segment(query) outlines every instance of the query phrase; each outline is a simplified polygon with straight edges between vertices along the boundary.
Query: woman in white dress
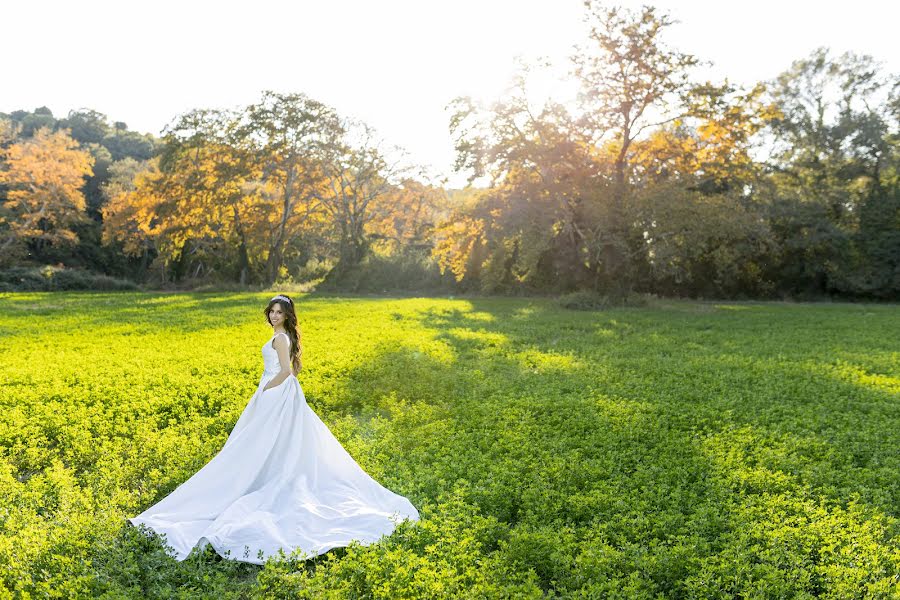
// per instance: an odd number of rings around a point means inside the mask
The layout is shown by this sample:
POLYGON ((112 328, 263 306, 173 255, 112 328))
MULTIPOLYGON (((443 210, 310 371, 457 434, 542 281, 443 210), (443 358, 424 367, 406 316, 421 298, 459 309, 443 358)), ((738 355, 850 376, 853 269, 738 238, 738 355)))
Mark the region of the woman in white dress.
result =
POLYGON ((365 546, 392 532, 399 520, 419 520, 418 512, 408 499, 381 486, 358 465, 308 405, 296 375, 301 368, 302 343, 292 299, 280 294, 271 299, 264 313, 275 334, 262 348, 264 372, 257 388, 219 453, 206 465, 166 497, 129 521, 136 526, 143 524, 164 536, 179 560, 185 559, 193 548, 209 544, 224 557, 260 565, 281 548, 286 555, 299 548, 307 559, 356 540, 365 546))

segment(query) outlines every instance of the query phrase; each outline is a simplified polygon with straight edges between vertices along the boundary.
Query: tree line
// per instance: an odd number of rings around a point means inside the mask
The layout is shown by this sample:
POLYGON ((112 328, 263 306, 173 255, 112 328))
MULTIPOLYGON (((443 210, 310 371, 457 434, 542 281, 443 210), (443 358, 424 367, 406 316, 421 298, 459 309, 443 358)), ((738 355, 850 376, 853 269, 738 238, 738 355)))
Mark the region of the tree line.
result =
POLYGON ((441 211, 446 193, 419 180, 398 149, 386 147, 369 125, 339 116, 333 109, 302 94, 281 94, 266 91, 260 102, 238 110, 195 110, 179 116, 166 129, 161 139, 131 133, 124 124, 109 128, 104 116, 92 111, 75 111, 53 124, 48 110, 14 113, 6 119, 3 174, 5 219, 0 246, 6 263, 30 260, 76 262, 109 273, 161 282, 204 279, 270 284, 312 261, 329 261, 328 275, 336 280, 360 264, 376 243, 380 252, 394 253, 425 246, 425 225, 441 211), (120 136, 132 141, 131 145, 120 143, 120 136))
POLYGON ((533 65, 522 65, 508 94, 487 105, 462 96, 451 102, 449 128, 457 151, 456 170, 488 185, 453 191, 431 181, 368 127, 305 95, 264 92, 258 103, 232 110, 195 110, 176 117, 159 138, 138 134, 94 111, 80 110, 58 120, 46 108, 0 115, 0 260, 5 265, 60 263, 157 284, 190 280, 269 284, 318 276, 337 286, 377 269, 405 284, 440 281, 451 289, 489 293, 595 291, 621 296, 637 291, 668 295, 719 297, 839 296, 890 299, 900 297, 900 80, 868 56, 817 49, 773 80, 745 86, 696 79, 701 60, 664 43, 672 19, 649 6, 633 11, 587 1, 584 16, 590 32, 571 57, 569 76, 581 86, 575 105, 550 100, 536 107, 527 93, 533 65))

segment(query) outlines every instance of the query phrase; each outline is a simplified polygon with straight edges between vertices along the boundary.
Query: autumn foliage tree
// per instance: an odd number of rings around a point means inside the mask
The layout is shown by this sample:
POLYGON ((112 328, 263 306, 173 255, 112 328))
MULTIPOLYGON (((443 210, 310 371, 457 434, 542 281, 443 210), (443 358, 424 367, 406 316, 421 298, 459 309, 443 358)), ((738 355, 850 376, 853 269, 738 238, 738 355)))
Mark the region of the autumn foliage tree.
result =
POLYGON ((279 277, 288 245, 291 241, 320 226, 322 221, 321 201, 328 185, 325 162, 335 140, 340 137, 341 127, 339 117, 332 108, 303 94, 282 94, 266 91, 259 103, 248 106, 240 118, 240 125, 236 128, 234 142, 237 147, 253 156, 259 170, 256 191, 263 213, 257 223, 264 228, 257 231, 265 234, 267 243, 264 279, 269 285, 279 277))
MULTIPOLYGON (((692 56, 668 49, 661 41, 661 33, 672 21, 647 6, 638 13, 588 2, 587 18, 592 28, 587 45, 573 58, 574 72, 582 84, 581 113, 574 115, 552 101, 539 109, 530 106, 522 83, 519 93, 506 102, 494 104, 487 117, 478 117, 472 101, 457 99, 450 129, 456 135, 457 167, 492 176, 494 188, 482 198, 495 206, 487 213, 499 222, 461 229, 458 224, 442 228, 445 235, 499 231, 503 241, 489 242, 489 272, 503 273, 503 281, 543 285, 542 281, 565 288, 589 287, 622 293, 634 286, 635 264, 646 250, 633 228, 635 208, 628 195, 636 142, 642 133, 685 113, 680 97, 688 90, 687 72, 697 62, 692 56)), ((474 241, 457 243, 445 237, 437 250, 444 264, 458 267, 467 260, 453 256, 453 249, 475 249, 474 241)), ((470 213, 463 222, 478 223, 470 213)))
POLYGON ((21 249, 27 244, 73 244, 78 240, 72 226, 85 219, 86 204, 83 189, 85 179, 92 174, 93 159, 64 131, 51 132, 47 127, 35 131, 34 136, 12 144, 3 151, 3 165, 0 171, 0 185, 7 187, 0 225, 0 257, 8 257, 13 250, 21 249))
POLYGON ((739 293, 766 295, 775 290, 769 264, 777 249, 774 232, 767 221, 763 190, 770 188, 766 166, 757 159, 761 136, 781 112, 762 84, 743 89, 728 83, 694 83, 688 76, 699 60, 667 46, 662 36, 673 21, 649 6, 633 11, 586 1, 590 35, 572 59, 581 88, 577 110, 549 102, 542 107, 531 106, 524 85, 516 84, 520 92, 485 109, 466 97, 455 100, 450 125, 457 151, 457 169, 491 179, 491 186, 458 207, 436 231, 435 256, 460 281, 486 290, 590 288, 624 298, 634 289, 664 293, 731 295, 739 293))
POLYGON ((399 208, 381 200, 394 190, 394 180, 400 170, 386 160, 369 127, 339 117, 333 109, 302 94, 264 93, 260 102, 236 111, 194 110, 179 117, 166 129, 165 148, 158 162, 147 163, 145 171, 134 176, 133 185, 120 185, 112 192, 104 216, 109 225, 105 239, 122 243, 126 252, 145 253, 151 248, 163 277, 208 274, 219 268, 243 283, 254 281, 270 284, 283 275, 286 258, 295 263, 334 247, 338 267, 353 268, 367 252, 368 225, 375 219, 387 220, 399 208))
POLYGON ((433 246, 434 232, 436 225, 449 214, 449 200, 447 192, 441 187, 407 177, 375 200, 372 209, 373 216, 366 229, 373 248, 385 254, 401 254, 409 252, 421 252, 427 254, 433 246))
POLYGON ((145 266, 154 258, 161 253, 164 242, 160 222, 157 216, 159 207, 165 202, 159 184, 162 177, 158 159, 142 162, 131 159, 116 164, 112 169, 114 174, 103 190, 108 200, 102 210, 103 224, 102 240, 105 245, 120 244, 122 251, 129 255, 141 257, 145 266))
POLYGON ((685 113, 683 97, 691 87, 690 71, 698 62, 696 57, 668 47, 664 41, 664 31, 674 23, 667 15, 658 13, 654 7, 644 5, 638 12, 590 0, 585 2, 585 19, 590 29, 587 41, 572 58, 575 74, 580 80, 582 89, 579 97, 582 109, 580 122, 598 146, 609 139, 614 152, 611 187, 607 202, 605 231, 600 242, 606 288, 615 287, 618 292, 631 288, 634 278, 632 263, 641 250, 628 230, 629 215, 627 180, 635 142, 643 132, 679 118, 685 113))
POLYGON ((467 165, 474 175, 489 175, 495 185, 455 210, 438 228, 434 253, 443 268, 451 270, 461 282, 465 270, 472 279, 477 269, 481 290, 490 291, 522 285, 540 287, 552 283, 564 286, 591 285, 597 265, 592 243, 596 234, 584 196, 589 180, 601 176, 590 150, 563 107, 551 102, 539 109, 532 106, 527 97, 528 73, 526 68, 516 79, 510 96, 487 109, 464 97, 454 100, 451 130, 455 135, 459 166, 467 165))
POLYGON ((119 242, 124 252, 133 256, 154 257, 153 265, 164 283, 171 276, 177 280, 183 276, 190 263, 198 270, 209 267, 207 262, 191 260, 201 256, 205 258, 222 249, 219 234, 221 208, 208 202, 208 198, 194 188, 196 174, 193 168, 172 170, 171 164, 166 171, 160 167, 160 157, 143 164, 128 184, 113 180, 108 190, 110 198, 103 210, 104 226, 103 238, 105 243, 119 242))
POLYGON ((264 242, 254 231, 255 223, 266 216, 256 183, 261 176, 262 169, 254 152, 241 143, 243 134, 239 129, 242 115, 237 110, 193 110, 179 117, 166 131, 166 149, 162 156, 163 169, 173 184, 179 181, 183 191, 177 202, 185 209, 169 214, 174 226, 180 228, 184 242, 178 259, 186 261, 190 252, 198 265, 206 265, 207 272, 219 267, 242 283, 249 283, 254 277, 264 242))
POLYGON ((386 200, 399 197, 394 192, 411 169, 405 164, 399 148, 386 148, 374 129, 359 120, 345 118, 340 120, 338 135, 331 140, 327 147, 327 156, 323 163, 327 186, 320 198, 321 205, 328 215, 337 243, 338 261, 328 276, 329 283, 338 283, 359 265, 371 250, 369 234, 372 224, 376 219, 383 221, 403 209, 400 205, 393 206, 386 200))

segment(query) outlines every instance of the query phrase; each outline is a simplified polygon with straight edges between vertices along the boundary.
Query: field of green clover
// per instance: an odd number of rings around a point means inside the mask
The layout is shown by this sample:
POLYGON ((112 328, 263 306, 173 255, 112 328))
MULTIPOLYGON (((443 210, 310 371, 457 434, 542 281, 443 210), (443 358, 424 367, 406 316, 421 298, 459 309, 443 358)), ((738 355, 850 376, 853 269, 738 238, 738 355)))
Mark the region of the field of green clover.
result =
POLYGON ((270 294, 158 294, 128 293, 2 293, 0 303, 0 597, 202 598, 310 597, 315 598, 900 598, 900 312, 895 305, 811 304, 657 301, 648 307, 585 311, 562 310, 552 299, 367 298, 296 296, 306 348, 300 380, 308 401, 362 467, 385 486, 410 498, 423 517, 370 546, 350 545, 308 561, 274 560, 261 567, 222 559, 209 549, 180 563, 166 555, 160 538, 143 534, 124 522, 170 492, 216 454, 257 385, 262 368, 260 348, 271 333, 261 313, 270 294))

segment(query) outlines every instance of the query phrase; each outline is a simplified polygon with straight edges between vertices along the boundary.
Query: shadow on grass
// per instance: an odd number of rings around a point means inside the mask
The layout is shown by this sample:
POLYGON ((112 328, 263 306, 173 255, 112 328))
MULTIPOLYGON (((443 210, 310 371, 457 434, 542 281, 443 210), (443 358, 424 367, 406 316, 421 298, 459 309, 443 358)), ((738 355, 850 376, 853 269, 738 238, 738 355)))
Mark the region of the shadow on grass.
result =
MULTIPOLYGON (((601 384, 608 394, 654 403, 670 421, 686 420, 689 431, 704 423, 711 433, 725 427, 746 424, 776 435, 793 435, 813 442, 831 445, 828 465, 849 493, 857 480, 857 490, 889 514, 900 515, 900 404, 896 390, 896 339, 900 339, 900 320, 882 307, 855 308, 851 313, 836 313, 833 322, 822 317, 836 308, 829 306, 821 314, 795 307, 749 313, 698 315, 673 319, 668 312, 627 310, 560 318, 553 310, 536 310, 530 318, 560 323, 559 331, 583 333, 591 328, 600 333, 593 348, 574 337, 550 334, 539 340, 526 340, 527 327, 515 326, 500 313, 491 321, 480 321, 476 327, 509 337, 512 346, 535 344, 536 350, 570 353, 582 367, 572 372, 584 385, 601 384), (873 316, 881 317, 881 328, 869 326, 873 316), (842 356, 854 356, 864 364, 851 364, 842 356), (883 335, 884 330, 895 331, 896 335, 883 335)), ((431 318, 432 324, 443 329, 465 327, 466 316, 431 318)), ((483 312, 491 309, 475 303, 472 310, 483 312)), ((821 479, 829 487, 835 482, 821 479)))
MULTIPOLYGON (((888 346, 852 323, 831 324, 793 312, 751 311, 673 315, 665 311, 623 309, 606 312, 566 313, 546 303, 472 300, 467 307, 423 310, 416 320, 454 351, 455 362, 430 361, 412 348, 398 348, 374 357, 363 378, 348 388, 348 397, 376 399, 369 411, 392 416, 392 427, 370 444, 398 476, 389 478, 416 502, 432 497, 458 482, 465 481, 472 505, 513 528, 498 547, 521 568, 535 568, 545 589, 578 589, 579 576, 570 566, 583 561, 594 578, 639 569, 659 593, 682 595, 692 572, 705 570, 746 583, 768 578, 787 590, 817 593, 830 588, 818 564, 843 565, 842 557, 819 557, 827 545, 868 543, 877 550, 859 561, 872 571, 848 578, 859 583, 871 574, 899 567, 885 556, 898 548, 899 465, 900 415, 891 395, 810 370, 808 364, 829 363, 833 348, 820 345, 821 335, 839 335, 842 350, 865 354, 888 346), (804 584, 788 584, 798 568, 811 578, 804 584), (600 547, 610 554, 591 563, 588 549, 600 547), (793 536, 779 559, 772 558, 786 535, 793 536), (742 553, 763 566, 739 567, 742 553), (836 521, 842 530, 826 530, 836 521)), ((723 589, 711 575, 711 590, 723 589)))

